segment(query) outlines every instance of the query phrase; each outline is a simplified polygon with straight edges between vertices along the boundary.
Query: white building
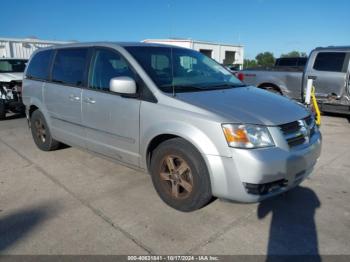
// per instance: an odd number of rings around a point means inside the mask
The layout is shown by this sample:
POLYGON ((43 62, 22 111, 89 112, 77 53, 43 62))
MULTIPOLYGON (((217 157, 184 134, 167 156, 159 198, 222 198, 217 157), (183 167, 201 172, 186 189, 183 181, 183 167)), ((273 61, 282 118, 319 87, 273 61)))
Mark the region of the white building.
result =
POLYGON ((194 40, 188 39, 147 39, 142 41, 144 42, 153 43, 166 44, 178 46, 195 50, 200 52, 214 59, 218 62, 222 64, 229 65, 237 65, 241 68, 243 67, 244 49, 242 45, 234 45, 218 43, 201 41, 194 40))
POLYGON ((30 56, 36 49, 54 45, 61 44, 70 43, 68 42, 43 40, 26 38, 27 39, 9 38, 0 38, 0 58, 19 58, 28 59, 30 56))
MULTIPOLYGON (((141 41, 144 42, 166 44, 189 48, 200 52, 214 59, 221 64, 230 65, 237 65, 241 68, 243 67, 244 49, 242 45, 234 45, 200 41, 188 39, 148 39, 141 41)), ((21 58, 28 59, 36 49, 54 45, 70 43, 71 42, 55 41, 43 40, 28 38, 23 39, 15 38, 0 38, 0 58, 21 58)))

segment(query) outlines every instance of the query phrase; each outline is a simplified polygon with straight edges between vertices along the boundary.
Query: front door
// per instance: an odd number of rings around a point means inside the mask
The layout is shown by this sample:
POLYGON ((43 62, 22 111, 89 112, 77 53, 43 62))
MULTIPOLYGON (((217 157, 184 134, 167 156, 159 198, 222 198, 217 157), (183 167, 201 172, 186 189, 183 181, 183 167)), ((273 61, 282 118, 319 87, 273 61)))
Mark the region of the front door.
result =
POLYGON ((51 123, 51 131, 54 137, 58 140, 73 145, 84 147, 84 129, 82 125, 81 102, 82 89, 81 88, 84 82, 84 75, 88 53, 88 49, 84 48, 75 48, 73 49, 59 49, 55 55, 52 73, 51 81, 45 84, 44 89, 44 99, 49 115, 51 123))
POLYGON ((330 96, 335 98, 339 98, 343 96, 346 91, 347 87, 347 82, 349 59, 349 54, 345 52, 318 52, 314 58, 313 66, 308 68, 306 74, 305 80, 310 76, 314 78, 314 82, 316 97, 321 98, 326 98, 330 96))
POLYGON ((109 91, 109 83, 111 78, 121 76, 128 76, 135 79, 135 75, 126 61, 120 54, 113 50, 101 48, 95 50, 90 67, 88 89, 83 89, 82 98, 82 119, 87 139, 87 146, 89 150, 94 151, 132 165, 138 166, 140 157, 139 152, 139 120, 140 100, 136 98, 127 98, 109 91))

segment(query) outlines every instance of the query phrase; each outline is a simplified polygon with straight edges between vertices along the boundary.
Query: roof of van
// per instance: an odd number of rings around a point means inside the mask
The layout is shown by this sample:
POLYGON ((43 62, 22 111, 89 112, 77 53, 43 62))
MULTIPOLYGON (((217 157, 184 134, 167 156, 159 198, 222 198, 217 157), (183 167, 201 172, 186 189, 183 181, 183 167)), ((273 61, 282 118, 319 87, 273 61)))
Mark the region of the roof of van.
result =
POLYGON ((46 47, 44 48, 40 48, 40 50, 49 49, 56 49, 72 47, 81 47, 100 46, 114 46, 112 45, 124 47, 139 46, 159 47, 169 47, 169 46, 177 48, 183 48, 171 45, 154 43, 134 42, 111 42, 105 41, 103 42, 81 42, 77 43, 63 44, 46 47))

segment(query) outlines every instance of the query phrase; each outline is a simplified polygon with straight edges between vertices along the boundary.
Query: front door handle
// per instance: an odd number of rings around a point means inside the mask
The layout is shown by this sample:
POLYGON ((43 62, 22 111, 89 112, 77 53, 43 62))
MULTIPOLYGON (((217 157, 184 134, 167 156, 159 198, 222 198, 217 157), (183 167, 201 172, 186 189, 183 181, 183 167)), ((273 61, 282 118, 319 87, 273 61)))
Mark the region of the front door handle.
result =
POLYGON ((90 98, 87 98, 83 101, 90 104, 95 104, 96 102, 94 99, 89 97, 90 98))
POLYGON ((78 96, 76 96, 72 94, 69 96, 69 99, 72 101, 80 101, 80 97, 78 96))

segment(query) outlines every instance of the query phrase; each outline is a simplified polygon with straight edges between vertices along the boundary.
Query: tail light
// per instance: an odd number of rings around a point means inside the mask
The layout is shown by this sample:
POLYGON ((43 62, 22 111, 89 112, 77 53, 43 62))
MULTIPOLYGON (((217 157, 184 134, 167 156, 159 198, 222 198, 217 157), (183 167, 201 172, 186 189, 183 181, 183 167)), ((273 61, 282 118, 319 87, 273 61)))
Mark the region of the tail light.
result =
POLYGON ((237 77, 240 81, 244 81, 244 74, 242 73, 237 73, 237 77))

